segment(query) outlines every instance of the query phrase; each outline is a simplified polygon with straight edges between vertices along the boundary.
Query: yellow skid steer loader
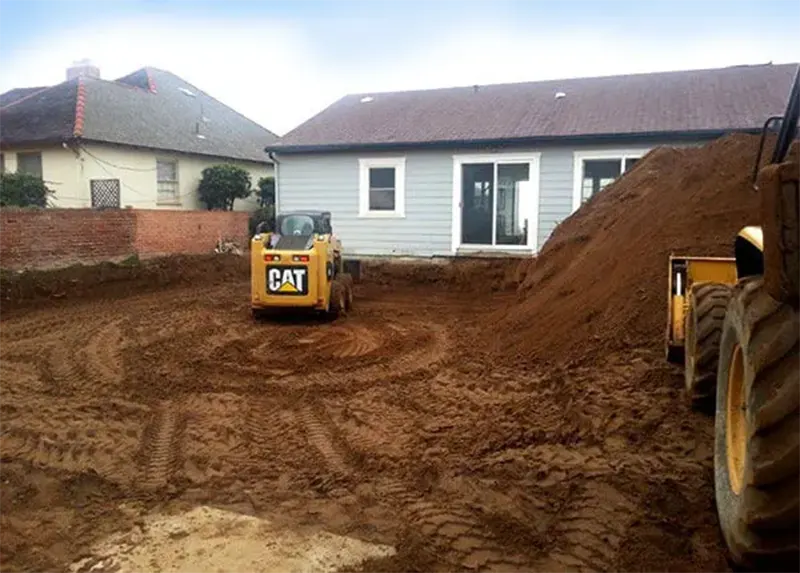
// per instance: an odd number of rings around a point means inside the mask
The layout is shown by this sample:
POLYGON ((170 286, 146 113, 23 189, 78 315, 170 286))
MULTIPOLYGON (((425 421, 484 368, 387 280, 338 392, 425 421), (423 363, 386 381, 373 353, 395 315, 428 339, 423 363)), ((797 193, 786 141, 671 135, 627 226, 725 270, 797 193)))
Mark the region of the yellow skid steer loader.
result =
POLYGON ((293 309, 313 311, 335 317, 345 315, 353 306, 353 276, 360 278, 360 263, 356 260, 344 260, 341 240, 333 233, 330 213, 325 211, 297 211, 277 215, 274 232, 265 232, 263 222, 257 229, 251 241, 251 308, 254 318, 261 318, 270 311, 293 309))

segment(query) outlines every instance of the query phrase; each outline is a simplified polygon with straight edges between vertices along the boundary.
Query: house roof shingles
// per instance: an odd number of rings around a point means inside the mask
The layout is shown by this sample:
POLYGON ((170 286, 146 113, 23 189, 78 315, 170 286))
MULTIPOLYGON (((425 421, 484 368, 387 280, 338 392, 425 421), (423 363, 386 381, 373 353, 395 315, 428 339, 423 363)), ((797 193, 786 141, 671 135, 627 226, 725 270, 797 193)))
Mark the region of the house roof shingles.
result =
POLYGON ((797 64, 768 64, 713 69, 557 80, 412 91, 347 95, 267 147, 276 151, 295 151, 358 147, 477 141, 481 142, 719 131, 759 129, 769 115, 782 114, 797 64), (368 102, 360 101, 367 96, 373 99, 368 102), (567 95, 555 98, 559 91, 567 95))
POLYGON ((0 144, 6 145, 69 141, 77 135, 88 141, 97 141, 228 158, 265 162, 270 161, 263 148, 277 140, 276 135, 169 72, 146 67, 116 81, 86 77, 66 81, 49 88, 30 91, 21 97, 12 95, 16 90, 3 94, 3 104, 0 108, 0 144), (83 95, 83 107, 79 105, 78 93, 83 95))

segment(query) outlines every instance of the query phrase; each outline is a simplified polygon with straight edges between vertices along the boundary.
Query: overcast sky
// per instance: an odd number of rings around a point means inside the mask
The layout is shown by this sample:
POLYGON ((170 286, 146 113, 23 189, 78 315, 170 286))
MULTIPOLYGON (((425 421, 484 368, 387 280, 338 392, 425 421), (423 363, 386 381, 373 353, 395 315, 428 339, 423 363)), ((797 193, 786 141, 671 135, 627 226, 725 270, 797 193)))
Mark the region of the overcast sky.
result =
POLYGON ((146 65, 171 71, 278 134, 284 134, 345 94, 624 73, 800 61, 800 0, 553 1, 457 0, 285 1, 110 0, 78 1, 0 0, 0 93, 15 87, 50 85, 64 80, 66 67, 75 59, 90 58, 100 67, 102 78, 114 79, 146 65))

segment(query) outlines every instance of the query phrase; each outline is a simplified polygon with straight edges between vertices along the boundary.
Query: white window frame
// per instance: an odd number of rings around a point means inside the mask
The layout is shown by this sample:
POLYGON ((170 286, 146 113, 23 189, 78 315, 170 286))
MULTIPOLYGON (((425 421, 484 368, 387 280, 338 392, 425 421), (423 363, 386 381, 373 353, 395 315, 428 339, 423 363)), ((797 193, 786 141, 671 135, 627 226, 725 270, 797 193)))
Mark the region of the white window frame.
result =
MULTIPOLYGON (((462 154, 453 155, 453 192, 452 215, 452 240, 451 247, 454 254, 461 250, 528 251, 536 252, 538 248, 538 240, 540 205, 540 174, 541 152, 523 152, 521 153, 462 154), (461 245, 462 217, 462 165, 466 163, 525 163, 529 165, 530 203, 527 245, 461 245)), ((497 170, 495 167, 495 176, 493 197, 492 238, 496 235, 497 177, 497 170)))
POLYGON ((612 149, 596 150, 582 150, 573 152, 573 183, 572 212, 574 212, 581 206, 583 174, 583 161, 588 160, 621 160, 621 175, 624 174, 624 164, 627 159, 640 159, 652 148, 641 148, 612 149))
POLYGON ((359 158, 359 218, 405 218, 405 175, 406 157, 373 157, 371 158, 359 158), (369 171, 373 168, 395 168, 395 207, 393 211, 383 210, 369 210, 369 171))
POLYGON ((166 157, 156 157, 156 204, 173 205, 180 204, 180 186, 179 163, 178 159, 166 157), (164 182, 174 183, 175 185, 174 195, 170 197, 162 196, 159 190, 159 184, 163 182, 159 178, 158 169, 158 163, 173 163, 175 166, 175 180, 168 181, 164 180, 164 182))

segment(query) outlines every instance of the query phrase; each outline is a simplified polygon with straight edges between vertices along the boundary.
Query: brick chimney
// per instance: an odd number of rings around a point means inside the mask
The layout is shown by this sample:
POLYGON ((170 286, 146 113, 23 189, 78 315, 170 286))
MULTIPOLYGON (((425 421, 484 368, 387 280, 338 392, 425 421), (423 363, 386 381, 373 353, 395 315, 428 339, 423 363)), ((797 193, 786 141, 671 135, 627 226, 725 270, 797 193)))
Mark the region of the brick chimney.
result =
POLYGON ((67 81, 78 77, 87 77, 100 78, 100 69, 92 63, 89 59, 84 59, 73 62, 72 66, 67 68, 67 81))

